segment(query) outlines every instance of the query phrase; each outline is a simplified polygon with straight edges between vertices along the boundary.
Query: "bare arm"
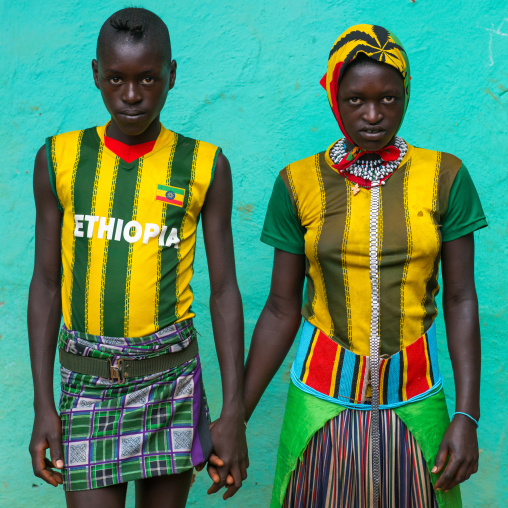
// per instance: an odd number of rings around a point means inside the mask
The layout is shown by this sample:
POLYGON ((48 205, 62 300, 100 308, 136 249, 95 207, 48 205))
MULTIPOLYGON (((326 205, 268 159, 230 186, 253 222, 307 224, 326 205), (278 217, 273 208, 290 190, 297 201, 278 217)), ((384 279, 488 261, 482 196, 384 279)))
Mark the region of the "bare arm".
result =
POLYGON ((302 294, 305 271, 305 257, 275 249, 271 286, 269 295, 256 325, 253 335, 246 366, 245 385, 245 406, 247 420, 251 416, 263 393, 285 358, 293 342, 301 321, 302 294))
MULTIPOLYGON (((467 413, 477 420, 481 417, 479 404, 481 349, 477 298, 474 280, 474 237, 472 233, 442 245, 443 305, 448 345, 454 376, 456 395, 455 411, 467 413)), ((465 416, 455 415, 442 441, 433 472, 441 471, 449 454, 450 460, 439 480, 436 483, 436 489, 448 490, 469 478, 478 468, 478 446, 475 423, 465 416)))
POLYGON ((235 263, 231 225, 232 195, 232 183, 231 172, 228 160, 221 153, 217 161, 214 178, 202 210, 203 230, 209 270, 211 292, 210 299, 210 308, 215 342, 222 380, 223 405, 220 417, 214 424, 211 430, 215 453, 222 459, 224 465, 219 468, 220 481, 211 488, 213 493, 225 485, 228 472, 232 474, 234 483, 224 495, 226 499, 235 493, 241 486, 247 475, 248 459, 244 422, 245 416, 243 397, 244 363, 244 328, 242 302, 236 279, 235 263))
MULTIPOLYGON (((244 395, 246 421, 250 418, 263 393, 285 358, 293 342, 301 321, 302 293, 305 269, 305 257, 275 249, 271 288, 267 301, 259 318, 254 331, 246 366, 244 395)), ((221 460, 213 453, 209 459, 208 474, 215 483, 208 492, 213 493, 219 490, 217 469, 221 464, 221 460)), ((232 481, 228 477, 228 485, 232 481)))
POLYGON ((61 297, 60 288, 61 274, 60 233, 62 216, 58 209, 57 201, 51 189, 46 156, 46 149, 43 145, 37 154, 34 167, 34 194, 36 207, 35 256, 34 270, 29 292, 28 311, 28 331, 34 390, 34 409, 35 413, 34 426, 30 446, 34 474, 54 486, 62 483, 61 474, 50 469, 45 459, 46 448, 50 448, 52 462, 54 467, 63 468, 63 457, 61 447, 61 425, 54 403, 53 384, 53 370, 58 333, 61 316, 61 297))

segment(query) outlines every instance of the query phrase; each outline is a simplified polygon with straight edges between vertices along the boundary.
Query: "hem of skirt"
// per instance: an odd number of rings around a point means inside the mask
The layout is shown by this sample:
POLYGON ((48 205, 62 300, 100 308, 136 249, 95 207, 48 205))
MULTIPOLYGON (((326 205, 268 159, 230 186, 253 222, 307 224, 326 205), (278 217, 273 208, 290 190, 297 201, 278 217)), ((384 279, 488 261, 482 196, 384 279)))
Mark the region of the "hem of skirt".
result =
MULTIPOLYGON (((306 436, 305 443, 298 447, 298 454, 289 468, 285 471, 278 471, 279 457, 279 452, 277 456, 277 462, 273 489, 272 490, 272 496, 270 504, 270 508, 280 508, 283 504, 284 499, 291 475, 296 468, 298 460, 302 460, 305 451, 310 441, 315 433, 330 420, 335 417, 347 408, 334 403, 334 413, 329 415, 323 422, 321 426, 315 429, 310 435, 306 436), (275 488, 278 482, 280 484, 278 489, 275 488), (280 480, 276 481, 279 475, 280 480)), ((291 391, 291 384, 300 392, 302 392, 291 380, 289 387, 291 391)), ((284 422, 281 434, 281 438, 279 442, 279 451, 284 431, 284 422)), ((303 392, 304 393, 308 395, 307 392, 303 392)))
MULTIPOLYGON (((284 471, 278 471, 279 453, 277 457, 277 463, 270 508, 280 508, 282 507, 291 475, 296 468, 298 460, 302 460, 303 455, 311 439, 328 421, 336 416, 346 409, 359 409, 354 407, 350 408, 342 405, 337 402, 331 402, 323 397, 321 397, 322 402, 327 402, 336 407, 338 411, 336 415, 332 415, 324 421, 322 425, 316 428, 310 435, 306 436, 305 443, 298 446, 298 454, 289 468, 284 471), (277 491, 274 487, 279 484, 277 491)), ((440 491, 436 492, 436 498, 439 508, 462 508, 460 492, 460 487, 458 486, 446 493, 440 491)), ((396 411, 400 408, 384 408, 387 409, 393 409, 409 430, 422 450, 429 470, 429 473, 433 486, 439 475, 430 474, 430 461, 433 460, 423 449, 416 435, 407 423, 405 418, 396 411)), ((301 392, 313 396, 314 394, 300 389, 291 378, 290 389, 292 384, 301 392)), ((433 395, 436 396, 440 394, 444 397, 443 389, 441 385, 439 390, 422 400, 425 400, 433 395)), ((281 438, 279 443, 283 441, 281 432, 281 438)), ((407 408, 407 404, 401 407, 407 408)), ((423 402, 421 400, 415 402, 423 402)), ((284 432, 284 424, 282 430, 284 432)), ((437 448, 435 452, 437 455, 437 448)))
POLYGON ((135 477, 127 479, 121 481, 117 481, 111 484, 102 486, 98 486, 89 488, 70 488, 72 489, 65 488, 65 484, 62 489, 66 492, 80 492, 84 491, 97 490, 117 485, 119 485, 135 481, 157 477, 175 475, 183 473, 195 468, 191 463, 188 468, 184 468, 175 472, 168 472, 160 474, 152 474, 144 475, 140 474, 139 477, 135 477))

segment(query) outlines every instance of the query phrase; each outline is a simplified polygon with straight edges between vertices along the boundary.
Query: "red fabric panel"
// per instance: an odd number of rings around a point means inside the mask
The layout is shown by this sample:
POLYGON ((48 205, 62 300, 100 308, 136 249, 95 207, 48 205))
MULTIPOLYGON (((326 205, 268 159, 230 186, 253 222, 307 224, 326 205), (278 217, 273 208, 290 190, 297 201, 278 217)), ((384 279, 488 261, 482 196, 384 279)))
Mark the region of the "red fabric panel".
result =
POLYGON ((333 341, 321 332, 319 332, 314 349, 309 368, 309 372, 306 384, 320 392, 329 395, 335 359, 338 347, 338 344, 333 341))
POLYGON ((425 336, 422 337, 406 348, 407 362, 408 362, 407 371, 407 376, 406 391, 408 399, 426 391, 430 388, 427 378, 427 368, 428 370, 427 360, 425 352, 425 336))
POLYGON ((156 140, 151 141, 134 145, 128 145, 112 138, 104 136, 104 143, 107 148, 128 163, 129 163, 145 155, 153 150, 156 140))

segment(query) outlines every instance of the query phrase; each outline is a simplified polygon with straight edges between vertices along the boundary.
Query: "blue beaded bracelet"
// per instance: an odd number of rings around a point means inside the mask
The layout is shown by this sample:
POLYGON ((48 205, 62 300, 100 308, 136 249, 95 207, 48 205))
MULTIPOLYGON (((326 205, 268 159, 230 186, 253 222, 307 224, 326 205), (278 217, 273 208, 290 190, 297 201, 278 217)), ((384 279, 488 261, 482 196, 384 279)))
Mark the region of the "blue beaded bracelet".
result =
POLYGON ((470 415, 466 413, 462 412, 454 412, 452 418, 456 415, 458 414, 463 415, 469 418, 470 419, 475 423, 477 429, 479 426, 479 424, 477 420, 470 415))

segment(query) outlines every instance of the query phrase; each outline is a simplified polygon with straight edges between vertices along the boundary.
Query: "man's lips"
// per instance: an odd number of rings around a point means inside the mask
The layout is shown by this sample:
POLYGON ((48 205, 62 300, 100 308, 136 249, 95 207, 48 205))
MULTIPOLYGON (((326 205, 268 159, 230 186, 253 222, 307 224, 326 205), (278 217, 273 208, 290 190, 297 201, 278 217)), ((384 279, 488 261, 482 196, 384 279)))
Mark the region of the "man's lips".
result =
POLYGON ((132 111, 128 110, 130 111, 123 111, 119 113, 121 116, 135 118, 143 115, 145 113, 141 111, 132 111))

